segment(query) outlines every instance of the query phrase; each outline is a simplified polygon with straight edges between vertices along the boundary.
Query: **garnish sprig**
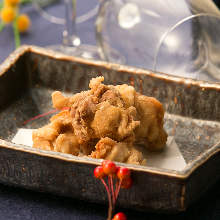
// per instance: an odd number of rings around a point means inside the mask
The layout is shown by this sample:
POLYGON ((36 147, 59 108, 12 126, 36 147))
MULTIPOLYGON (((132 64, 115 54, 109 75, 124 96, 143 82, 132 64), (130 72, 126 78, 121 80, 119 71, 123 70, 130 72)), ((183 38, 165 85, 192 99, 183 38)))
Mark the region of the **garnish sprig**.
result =
POLYGON ((132 185, 132 180, 130 175, 130 171, 128 168, 124 167, 117 167, 114 162, 108 160, 104 160, 101 165, 102 166, 97 166, 94 170, 94 176, 98 179, 100 179, 106 190, 108 197, 109 205, 108 212, 108 216, 107 220, 125 220, 127 219, 125 214, 121 212, 116 214, 112 219, 112 216, 114 212, 117 199, 121 188, 127 189, 131 187, 132 185))

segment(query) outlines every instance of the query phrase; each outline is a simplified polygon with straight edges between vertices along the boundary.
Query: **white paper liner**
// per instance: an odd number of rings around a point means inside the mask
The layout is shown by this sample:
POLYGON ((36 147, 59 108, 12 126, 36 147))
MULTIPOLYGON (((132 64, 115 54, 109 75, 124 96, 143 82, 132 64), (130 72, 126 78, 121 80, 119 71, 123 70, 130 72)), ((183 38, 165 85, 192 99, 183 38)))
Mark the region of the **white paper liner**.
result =
POLYGON ((160 168, 170 169, 178 171, 180 171, 184 169, 186 165, 185 159, 183 157, 177 145, 173 136, 169 136, 167 142, 166 146, 163 151, 159 152, 147 152, 147 166, 155 167, 160 168))
MULTIPOLYGON (((169 136, 167 141, 167 145, 163 151, 157 152, 145 152, 144 155, 147 159, 147 166, 151 166, 152 167, 169 169, 179 171, 185 168, 186 164, 186 163, 175 141, 174 137, 169 136)), ((32 133, 33 129, 28 129, 20 128, 14 137, 12 141, 13 143, 20 144, 32 147, 33 143, 32 138, 32 133)))

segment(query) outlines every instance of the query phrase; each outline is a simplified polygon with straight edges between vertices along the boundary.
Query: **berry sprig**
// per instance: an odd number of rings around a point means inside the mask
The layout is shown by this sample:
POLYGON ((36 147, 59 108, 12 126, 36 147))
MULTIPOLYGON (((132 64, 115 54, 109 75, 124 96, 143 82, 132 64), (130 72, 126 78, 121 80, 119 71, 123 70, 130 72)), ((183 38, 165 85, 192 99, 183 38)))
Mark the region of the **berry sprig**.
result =
POLYGON ((64 108, 60 110, 58 109, 54 109, 50 111, 46 112, 42 114, 37 115, 23 122, 23 125, 25 125, 29 123, 30 122, 35 120, 46 116, 57 112, 60 111, 67 110, 71 109, 68 107, 64 107, 64 108))
POLYGON ((123 188, 127 189, 131 187, 132 185, 132 180, 130 175, 130 171, 128 168, 122 167, 117 167, 114 162, 106 160, 104 161, 103 161, 101 166, 97 166, 94 170, 94 176, 98 179, 100 179, 104 186, 106 190, 108 196, 109 206, 108 212, 108 216, 107 220, 125 220, 127 219, 124 213, 117 213, 112 219, 112 215, 114 212, 115 206, 119 193, 120 189, 123 188))
POLYGON ((0 31, 2 31, 6 24, 7 25, 12 24, 13 29, 14 33, 15 45, 16 48, 20 46, 20 37, 19 33, 21 33, 26 32, 29 28, 31 23, 29 17, 25 14, 20 14, 19 12, 19 8, 20 4, 23 4, 27 2, 29 0, 3 0, 3 2, 1 2, 0 9, 0 31))

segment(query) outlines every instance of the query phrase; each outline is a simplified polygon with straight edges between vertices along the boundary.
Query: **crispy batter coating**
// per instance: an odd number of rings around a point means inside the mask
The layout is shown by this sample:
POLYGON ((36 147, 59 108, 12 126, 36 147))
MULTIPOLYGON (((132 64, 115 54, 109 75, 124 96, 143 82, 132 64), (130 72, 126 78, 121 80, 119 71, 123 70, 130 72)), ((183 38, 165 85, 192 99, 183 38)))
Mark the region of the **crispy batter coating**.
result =
POLYGON ((49 124, 33 132, 33 147, 67 153, 79 156, 86 155, 95 158, 99 158, 134 164, 139 164, 144 165, 146 161, 141 151, 134 147, 134 143, 140 143, 150 150, 157 150, 161 149, 165 146, 167 135, 163 128, 163 123, 164 112, 162 104, 154 98, 145 96, 137 93, 133 87, 125 84, 116 86, 102 84, 104 77, 98 77, 92 79, 89 84, 90 90, 78 93, 71 97, 64 97, 61 93, 57 91, 52 94, 52 98, 53 106, 61 111, 56 115, 51 118, 49 124))
POLYGON ((159 150, 163 148, 165 143, 167 139, 167 135, 164 129, 163 128, 164 121, 163 120, 164 116, 164 112, 162 104, 159 101, 152 97, 148 97, 143 95, 138 94, 137 93, 135 106, 138 113, 138 118, 140 121, 140 126, 135 130, 136 137, 135 137, 137 142, 141 143, 145 143, 145 145, 148 149, 153 150, 159 150))
POLYGON ((90 126, 90 124, 92 121, 94 117, 96 110, 96 101, 92 95, 81 95, 73 104, 71 107, 71 111, 70 112, 72 119, 72 125, 74 129, 74 134, 79 137, 80 143, 85 143, 89 141, 90 141, 91 137, 93 137, 93 133, 94 133, 90 126))
POLYGON ((115 106, 112 105, 107 101, 101 103, 97 106, 97 110, 94 116, 94 118, 91 124, 91 127, 95 133, 95 136, 99 138, 105 137, 109 137, 117 141, 122 141, 128 139, 128 138, 133 140, 134 138, 134 131, 137 126, 139 126, 140 122, 138 121, 134 121, 133 119, 136 112, 132 107, 125 109, 115 106))
POLYGON ((55 143, 54 151, 65 153, 67 153, 75 155, 79 155, 80 150, 80 146, 78 142, 78 139, 71 133, 62 133, 56 138, 55 143))
POLYGON ((106 160, 114 160, 114 161, 127 163, 134 164, 138 164, 145 165, 146 161, 143 157, 142 152, 139 151, 132 146, 134 145, 129 145, 129 143, 123 142, 117 142, 107 137, 103 138, 101 138, 99 142, 96 144, 95 149, 91 154, 91 157, 96 158, 102 158, 106 160))
POLYGON ((62 108, 69 106, 69 98, 63 96, 61 92, 59 91, 55 91, 52 95, 52 97, 53 107, 58 109, 62 110, 62 108))

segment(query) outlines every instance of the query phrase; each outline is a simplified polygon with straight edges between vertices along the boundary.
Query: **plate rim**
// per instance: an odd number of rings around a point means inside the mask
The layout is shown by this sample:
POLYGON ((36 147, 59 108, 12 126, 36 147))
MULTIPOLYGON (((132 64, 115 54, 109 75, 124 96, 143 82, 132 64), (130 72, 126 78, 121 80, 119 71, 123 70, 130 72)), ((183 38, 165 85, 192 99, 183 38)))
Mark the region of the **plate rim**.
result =
MULTIPOLYGON (((29 52, 49 57, 54 59, 80 63, 85 64, 96 66, 103 66, 108 69, 112 69, 116 70, 120 72, 125 72, 134 74, 144 74, 156 78, 173 82, 179 84, 184 84, 188 86, 193 86, 200 87, 203 89, 211 89, 220 92, 220 83, 217 83, 202 81, 165 74, 164 73, 152 72, 149 70, 119 64, 109 63, 104 61, 90 60, 85 59, 67 55, 40 47, 31 45, 23 45, 10 54, 0 66, 0 78, 13 65, 14 65, 21 55, 29 52)), ((164 176, 173 177, 179 179, 187 179, 196 170, 210 159, 220 151, 220 139, 218 143, 217 143, 188 163, 184 169, 180 171, 171 170, 162 168, 156 168, 147 166, 133 165, 115 162, 121 166, 125 166, 132 170, 140 171, 148 173, 156 174, 164 176)), ((83 163, 97 165, 101 164, 102 159, 95 159, 91 158, 79 157, 58 152, 48 151, 29 147, 29 146, 15 144, 11 142, 0 139, 0 147, 8 148, 13 150, 17 150, 25 152, 32 153, 42 156, 51 157, 71 162, 83 163)))

